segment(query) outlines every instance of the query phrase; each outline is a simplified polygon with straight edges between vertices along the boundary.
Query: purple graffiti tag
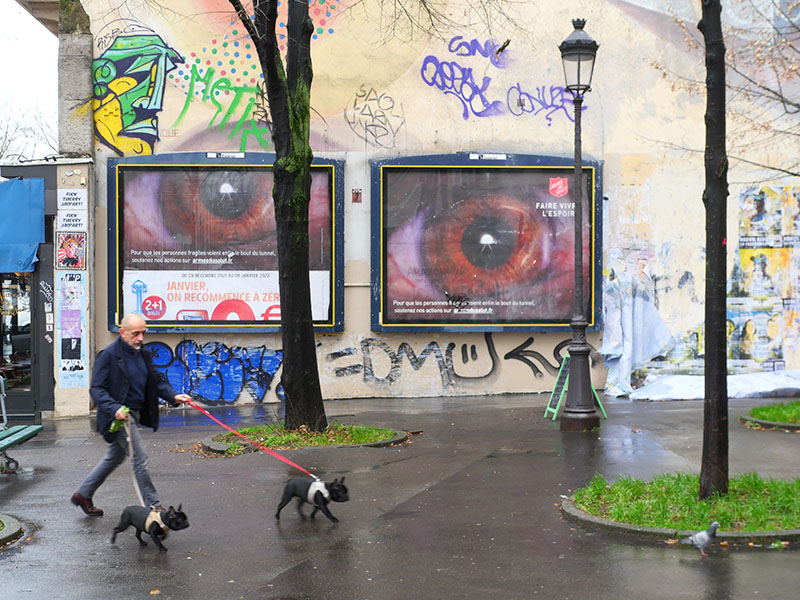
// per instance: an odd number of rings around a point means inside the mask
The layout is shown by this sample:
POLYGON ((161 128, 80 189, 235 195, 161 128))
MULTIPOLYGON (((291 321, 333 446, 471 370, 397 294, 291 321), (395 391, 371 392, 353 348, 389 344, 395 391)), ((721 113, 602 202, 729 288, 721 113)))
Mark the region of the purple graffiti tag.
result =
POLYGON ((477 117, 486 117, 498 115, 503 112, 502 101, 490 101, 485 95, 492 78, 484 76, 480 86, 475 82, 471 68, 462 66, 453 61, 441 61, 433 55, 429 55, 424 59, 420 74, 423 80, 427 85, 437 88, 446 94, 455 96, 461 101, 463 108, 463 119, 468 120, 470 112, 477 117))
POLYGON ((491 64, 500 69, 504 68, 507 64, 506 56, 503 52, 498 52, 500 45, 493 40, 486 40, 483 44, 476 39, 469 41, 464 40, 462 36, 455 36, 450 41, 448 45, 448 51, 458 56, 470 57, 479 55, 490 60, 491 64))
MULTIPOLYGON (((557 86, 537 86, 533 94, 522 91, 522 86, 518 83, 509 88, 507 95, 507 107, 513 116, 521 116, 527 113, 537 116, 544 111, 548 111, 544 115, 550 127, 552 123, 552 115, 562 111, 569 120, 574 122, 573 109, 573 100, 563 87, 557 86)), ((585 104, 581 110, 587 110, 585 104)))

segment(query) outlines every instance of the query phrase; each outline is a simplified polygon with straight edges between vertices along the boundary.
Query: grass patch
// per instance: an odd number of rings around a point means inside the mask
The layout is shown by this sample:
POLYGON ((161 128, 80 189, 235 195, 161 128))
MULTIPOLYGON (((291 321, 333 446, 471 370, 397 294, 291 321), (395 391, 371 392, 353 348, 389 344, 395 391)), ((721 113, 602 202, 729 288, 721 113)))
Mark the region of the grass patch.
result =
POLYGON ((617 522, 641 526, 675 529, 705 529, 714 519, 721 524, 721 529, 729 531, 765 531, 800 528, 800 478, 790 481, 763 479, 753 472, 729 478, 729 494, 724 496, 715 495, 704 501, 698 500, 699 475, 677 473, 661 475, 648 482, 625 476, 610 484, 598 473, 587 486, 574 493, 575 504, 589 514, 617 522))
POLYGON ((751 408, 749 415, 754 418, 777 423, 794 424, 800 424, 800 401, 796 401, 791 403, 781 403, 751 408))
MULTIPOLYGON (((271 449, 295 449, 303 447, 317 446, 355 445, 379 442, 392 438, 395 434, 394 430, 358 425, 348 425, 331 423, 323 432, 315 432, 304 426, 296 430, 286 430, 283 424, 275 425, 262 425, 238 429, 239 433, 256 442, 271 449)), ((215 441, 226 443, 230 445, 226 455, 235 456, 255 448, 231 432, 214 436, 215 441)))

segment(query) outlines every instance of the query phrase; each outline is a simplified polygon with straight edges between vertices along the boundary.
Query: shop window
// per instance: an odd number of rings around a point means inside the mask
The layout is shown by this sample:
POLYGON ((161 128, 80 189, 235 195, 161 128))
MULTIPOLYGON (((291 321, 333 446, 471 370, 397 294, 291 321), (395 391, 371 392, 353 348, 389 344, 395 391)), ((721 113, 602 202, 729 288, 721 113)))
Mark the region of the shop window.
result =
POLYGON ((6 388, 10 390, 31 391, 31 273, 6 273, 0 275, 0 305, 2 309, 2 320, 0 320, 0 338, 2 338, 2 354, 0 358, 0 373, 6 380, 6 388))

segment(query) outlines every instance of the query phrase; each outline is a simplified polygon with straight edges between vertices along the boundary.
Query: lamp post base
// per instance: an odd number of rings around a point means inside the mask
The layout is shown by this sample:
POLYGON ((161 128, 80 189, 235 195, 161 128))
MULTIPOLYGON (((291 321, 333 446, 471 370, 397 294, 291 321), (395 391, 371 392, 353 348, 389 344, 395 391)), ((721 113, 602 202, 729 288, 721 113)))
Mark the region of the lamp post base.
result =
POLYGON ((589 359, 590 346, 586 343, 585 330, 587 326, 584 319, 576 319, 571 324, 573 331, 573 340, 569 347, 570 361, 570 367, 566 402, 560 421, 560 430, 565 431, 584 431, 598 428, 600 424, 600 418, 595 406, 595 398, 591 383, 589 359))

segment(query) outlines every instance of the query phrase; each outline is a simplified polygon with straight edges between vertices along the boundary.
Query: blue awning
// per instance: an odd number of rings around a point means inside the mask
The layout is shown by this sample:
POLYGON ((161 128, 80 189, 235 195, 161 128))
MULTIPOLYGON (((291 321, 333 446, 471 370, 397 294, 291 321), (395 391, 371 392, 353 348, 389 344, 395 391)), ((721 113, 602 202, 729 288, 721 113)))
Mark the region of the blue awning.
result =
POLYGON ((39 243, 44 243, 44 179, 37 178, 14 179, 0 183, 0 272, 33 272, 39 243))

